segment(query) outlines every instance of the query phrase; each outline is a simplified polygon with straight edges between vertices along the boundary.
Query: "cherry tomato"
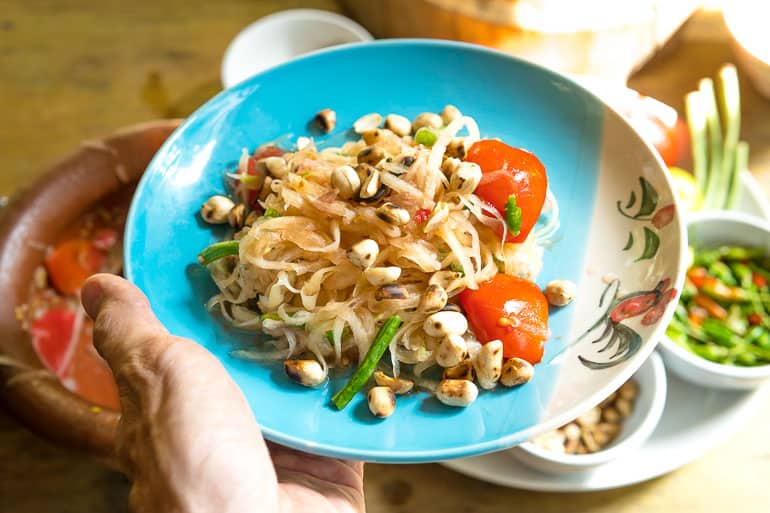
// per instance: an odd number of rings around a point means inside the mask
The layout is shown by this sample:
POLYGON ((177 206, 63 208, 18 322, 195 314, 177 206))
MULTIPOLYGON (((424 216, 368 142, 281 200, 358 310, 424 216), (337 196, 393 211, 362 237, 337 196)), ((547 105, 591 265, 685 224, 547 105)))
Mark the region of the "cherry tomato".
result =
POLYGON ((100 271, 105 259, 105 253, 96 248, 91 241, 83 239, 69 239, 58 244, 45 260, 45 265, 54 287, 61 293, 66 295, 76 293, 89 276, 100 271))
POLYGON ((492 280, 482 283, 477 290, 466 289, 459 295, 459 299, 474 333, 481 342, 485 343, 498 339, 503 342, 504 358, 519 357, 534 364, 541 360, 543 353, 543 345, 548 336, 548 303, 540 288, 533 282, 509 275, 497 274, 492 280))
POLYGON ((522 209, 520 232, 516 237, 509 233, 506 242, 521 242, 525 240, 537 221, 544 203, 547 189, 547 178, 545 168, 535 155, 521 149, 514 148, 496 140, 482 140, 472 144, 465 159, 476 163, 481 167, 483 174, 481 181, 475 190, 475 194, 491 205, 505 218, 505 205, 511 195, 515 195, 517 206, 522 209))
POLYGON ((681 162, 689 153, 689 135, 687 127, 683 120, 678 117, 676 111, 668 105, 649 97, 639 96, 638 101, 634 102, 628 114, 629 121, 642 137, 654 146, 668 166, 674 166, 681 162))

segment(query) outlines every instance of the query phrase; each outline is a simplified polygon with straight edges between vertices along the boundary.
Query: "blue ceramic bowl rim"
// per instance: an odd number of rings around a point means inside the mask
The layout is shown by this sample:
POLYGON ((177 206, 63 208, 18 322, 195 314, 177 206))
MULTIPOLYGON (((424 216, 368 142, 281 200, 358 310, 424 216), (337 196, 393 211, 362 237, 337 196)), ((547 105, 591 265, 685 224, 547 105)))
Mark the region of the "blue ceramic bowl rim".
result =
MULTIPOLYGON (((612 390, 616 389, 640 367, 654 350, 673 314, 671 309, 665 314, 636 356, 639 365, 630 366, 619 373, 605 387, 589 396, 582 402, 562 414, 524 430, 492 440, 439 449, 397 452, 347 448, 329 444, 319 444, 301 437, 290 435, 259 425, 264 437, 278 444, 330 457, 388 463, 408 463, 431 462, 473 456, 507 449, 538 434, 552 430, 578 416, 582 412, 599 403, 612 390)), ((471 43, 433 39, 406 38, 368 41, 346 44, 314 51, 258 73, 234 86, 219 93, 197 108, 171 135, 146 167, 151 169, 161 157, 165 148, 173 144, 188 127, 196 122, 204 108, 224 95, 230 95, 248 87, 264 73, 300 63, 328 53, 344 53, 351 49, 366 46, 402 47, 406 50, 416 47, 456 49, 491 55, 512 61, 518 65, 567 84, 586 95, 617 117, 618 121, 633 129, 625 117, 591 91, 567 76, 499 50, 471 43)), ((681 290, 684 279, 685 256, 687 247, 685 225, 683 221, 680 225, 680 260, 678 264, 677 290, 681 290)), ((658 164, 662 177, 671 191, 675 190, 662 159, 650 143, 637 135, 637 142, 644 146, 658 164)), ((133 237, 135 213, 139 207, 133 199, 129 209, 124 236, 124 247, 129 247, 133 237)), ((134 282, 134 268, 127 252, 124 258, 124 270, 127 280, 134 282)), ((150 176, 146 174, 140 179, 134 194, 135 198, 141 196, 150 176)), ((682 212, 677 196, 672 194, 676 212, 682 212)))

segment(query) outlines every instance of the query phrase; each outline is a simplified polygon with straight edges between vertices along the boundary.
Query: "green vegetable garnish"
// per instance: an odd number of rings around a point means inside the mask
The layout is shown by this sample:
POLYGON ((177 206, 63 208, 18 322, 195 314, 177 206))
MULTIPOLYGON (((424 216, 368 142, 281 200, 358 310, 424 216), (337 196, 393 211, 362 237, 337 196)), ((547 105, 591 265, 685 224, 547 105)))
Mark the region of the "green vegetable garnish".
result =
POLYGON ((517 206, 516 194, 511 194, 506 202, 505 211, 505 218, 509 230, 514 237, 519 235, 521 230, 522 214, 522 209, 517 206))
POLYGON ((269 219, 274 218, 282 216, 281 215, 278 210, 277 210, 273 208, 267 208, 264 213, 264 217, 265 219, 269 219))
MULTIPOLYGON (((329 344, 333 346, 334 344, 334 331, 332 330, 327 330, 325 333, 325 338, 328 342, 329 344)), ((350 333, 350 330, 348 326, 344 326, 342 334, 342 339, 350 333)))
POLYGON ((352 399, 359 390, 364 386, 371 376, 393 337, 401 324, 401 320, 399 316, 395 315, 388 318, 378 332, 372 344, 364 358, 346 385, 332 397, 332 401, 338 409, 342 410, 352 399))
POLYGON ((755 366, 770 364, 770 294, 766 285, 770 280, 770 262, 763 248, 730 246, 696 250, 675 315, 666 331, 671 340, 702 358, 724 365, 755 366))
POLYGON ((431 129, 426 127, 421 127, 415 134, 414 139, 415 143, 423 145, 427 147, 432 147, 438 139, 438 135, 431 129))
POLYGON ((260 320, 263 321, 268 320, 281 321, 282 319, 279 314, 275 313, 265 313, 267 314, 263 314, 260 316, 260 320))
POLYGON ((201 265, 206 266, 219 259, 229 256, 237 255, 239 252, 239 241, 235 240, 230 241, 225 241, 212 244, 199 253, 198 260, 201 265))
POLYGON ((245 186, 250 189, 257 189, 261 188, 264 181, 264 177, 255 175, 240 174, 237 179, 245 186))
POLYGON ((460 273, 464 276, 464 268, 459 262, 455 261, 451 263, 450 262, 449 269, 455 272, 460 273))

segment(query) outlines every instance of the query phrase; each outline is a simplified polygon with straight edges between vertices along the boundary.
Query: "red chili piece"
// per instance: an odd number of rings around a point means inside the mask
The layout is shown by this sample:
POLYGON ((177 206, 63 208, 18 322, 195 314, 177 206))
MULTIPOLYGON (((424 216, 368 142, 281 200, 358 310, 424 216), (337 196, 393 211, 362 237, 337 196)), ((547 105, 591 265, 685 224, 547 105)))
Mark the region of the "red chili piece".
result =
POLYGON ((431 211, 432 210, 426 209, 418 209, 415 214, 414 217, 414 221, 419 224, 424 223, 430 217, 431 211))

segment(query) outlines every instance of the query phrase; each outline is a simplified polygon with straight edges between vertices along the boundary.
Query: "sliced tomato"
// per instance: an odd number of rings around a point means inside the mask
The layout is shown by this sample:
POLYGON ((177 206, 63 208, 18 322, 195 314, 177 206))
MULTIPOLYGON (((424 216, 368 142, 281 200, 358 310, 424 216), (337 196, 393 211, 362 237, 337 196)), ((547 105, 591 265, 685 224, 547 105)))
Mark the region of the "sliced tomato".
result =
POLYGON ((259 148, 253 153, 253 158, 257 160, 264 158, 275 156, 281 156, 287 153, 276 145, 267 145, 259 148))
POLYGON ((505 358, 518 357, 535 364, 542 359, 545 340, 549 337, 548 324, 548 303, 540 288, 533 282, 512 275, 497 274, 492 280, 482 283, 477 290, 467 289, 460 294, 459 299, 473 331, 478 339, 483 343, 500 339, 503 343, 505 358))
POLYGON ((60 293, 67 295, 76 293, 88 277, 95 273, 100 271, 106 257, 105 253, 94 246, 90 240, 82 239, 69 239, 59 243, 45 259, 45 265, 54 286, 60 293))
POLYGON ((536 156, 524 150, 511 147, 497 140, 482 140, 472 144, 465 159, 476 163, 482 168, 483 176, 474 193, 491 205, 504 217, 506 204, 511 195, 515 195, 517 205, 522 211, 520 231, 518 235, 507 234, 506 242, 523 242, 534 226, 541 212, 545 200, 547 188, 547 178, 545 168, 536 156))
POLYGON ((30 329, 33 347, 45 365, 59 377, 63 377, 68 368, 77 338, 75 337, 76 319, 76 314, 73 310, 62 308, 57 308, 47 311, 44 315, 32 322, 30 329))

